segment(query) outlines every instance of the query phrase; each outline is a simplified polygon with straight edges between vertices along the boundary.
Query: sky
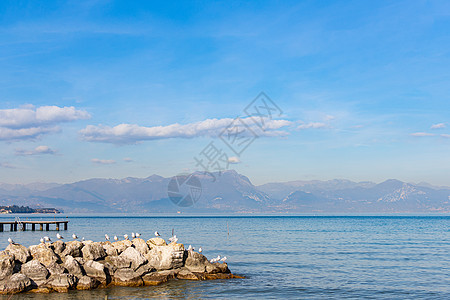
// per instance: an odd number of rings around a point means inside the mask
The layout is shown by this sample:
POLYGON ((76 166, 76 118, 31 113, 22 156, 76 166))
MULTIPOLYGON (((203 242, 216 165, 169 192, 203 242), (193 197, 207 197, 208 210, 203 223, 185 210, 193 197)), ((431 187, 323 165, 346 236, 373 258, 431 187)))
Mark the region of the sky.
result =
POLYGON ((66 183, 95 177, 108 178, 145 177, 155 174, 167 177, 196 170, 211 171, 228 168, 248 176, 254 184, 295 180, 325 180, 337 178, 380 182, 390 178, 411 182, 423 182, 450 186, 450 2, 446 1, 106 1, 29 1, 5 0, 0 2, 0 182, 9 183, 51 182, 66 183), (240 136, 229 134, 236 129, 240 136))

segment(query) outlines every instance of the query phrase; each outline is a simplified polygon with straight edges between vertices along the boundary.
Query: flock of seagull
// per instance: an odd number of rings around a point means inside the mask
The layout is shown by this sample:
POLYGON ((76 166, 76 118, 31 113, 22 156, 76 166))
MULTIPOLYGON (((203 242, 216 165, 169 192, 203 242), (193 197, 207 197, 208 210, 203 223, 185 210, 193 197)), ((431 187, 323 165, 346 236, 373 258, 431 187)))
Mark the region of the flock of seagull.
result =
MULTIPOLYGON (((217 257, 210 260, 211 263, 220 262, 225 262, 227 259, 227 257, 221 257, 219 254, 217 257)), ((51 243, 52 241, 49 236, 45 236, 41 238, 40 239, 40 243, 43 244, 47 243, 51 243)), ((175 243, 179 240, 178 239, 175 234, 172 237, 168 239, 170 242, 175 243)), ((141 234, 136 232, 135 234, 134 232, 130 234, 132 238, 138 238, 142 235, 141 234)), ((65 238, 58 233, 57 232, 56 236, 58 240, 61 240, 65 238)), ((15 244, 15 243, 10 236, 8 239, 9 244, 15 244)), ((187 250, 190 251, 195 251, 195 247, 194 249, 190 244, 187 250)), ((123 234, 124 240, 129 240, 129 238, 128 234, 123 234)), ((72 234, 73 241, 78 239, 78 237, 76 234, 72 234)), ((155 231, 154 233, 155 237, 160 237, 159 231, 155 231)), ((105 234, 105 238, 108 242, 110 239, 109 234, 105 234)), ((115 234, 113 238, 116 242, 120 239, 115 234)), ((197 252, 202 253, 203 249, 200 246, 197 252)), ((80 240, 84 242, 84 237, 80 240)))

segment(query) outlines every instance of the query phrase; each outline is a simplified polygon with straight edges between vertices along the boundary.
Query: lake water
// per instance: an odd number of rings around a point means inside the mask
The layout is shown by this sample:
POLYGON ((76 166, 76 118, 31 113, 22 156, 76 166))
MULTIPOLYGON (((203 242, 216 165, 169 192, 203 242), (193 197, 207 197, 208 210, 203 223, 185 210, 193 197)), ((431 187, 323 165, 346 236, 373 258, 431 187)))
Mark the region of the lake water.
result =
MULTIPOLYGON (((173 281, 156 287, 124 288, 116 287, 91 291, 73 291, 67 294, 34 295, 28 294, 19 296, 28 299, 106 299, 141 299, 158 297, 165 298, 254 298, 274 299, 285 298, 318 299, 331 298, 402 299, 450 299, 450 217, 252 217, 191 217, 75 216, 69 216, 69 230, 59 232, 68 240, 72 233, 95 241, 104 240, 105 232, 111 236, 134 232, 141 232, 144 239, 152 238, 155 230, 159 231, 164 239, 170 237, 173 229, 180 242, 186 245, 192 244, 196 249, 201 246, 206 257, 227 256, 230 270, 235 274, 244 275, 247 279, 239 279, 212 281, 173 281)), ((39 239, 43 234, 54 238, 57 232, 0 232, 0 247, 7 247, 7 239, 10 235, 14 240, 27 246, 39 243, 39 239)), ((35 215, 28 215, 29 219, 54 219, 35 215)), ((11 220, 11 216, 1 216, 0 220, 11 220)))

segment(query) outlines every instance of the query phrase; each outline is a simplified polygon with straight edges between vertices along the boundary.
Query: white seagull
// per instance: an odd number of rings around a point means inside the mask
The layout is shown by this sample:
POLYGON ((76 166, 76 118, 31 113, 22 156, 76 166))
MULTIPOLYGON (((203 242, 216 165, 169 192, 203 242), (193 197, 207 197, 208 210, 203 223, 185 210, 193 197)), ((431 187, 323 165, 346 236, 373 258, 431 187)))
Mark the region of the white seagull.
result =
POLYGON ((118 238, 115 234, 114 239, 116 241, 118 241, 118 238))
POLYGON ((124 236, 125 241, 126 240, 128 240, 128 235, 126 233, 124 236))
POLYGON ((131 235, 133 239, 136 237, 135 233, 133 231, 131 235))
POLYGON ((43 238, 40 238, 40 243, 44 244, 45 242, 43 238))
POLYGON ((9 244, 14 244, 14 242, 9 236, 8 240, 9 244))
POLYGON ((176 243, 178 241, 178 237, 177 239, 176 235, 175 235, 168 239, 170 242, 176 243))
POLYGON ((59 239, 65 239, 58 233, 57 232, 56 237, 59 239))
POLYGON ((156 237, 159 237, 160 235, 156 230, 154 234, 156 237))
POLYGON ((202 253, 202 248, 201 246, 198 250, 199 253, 202 253))
POLYGON ((47 242, 52 242, 50 238, 48 236, 44 236, 44 241, 47 242))
POLYGON ((72 234, 72 238, 75 240, 79 237, 75 234, 72 234))
POLYGON ((110 238, 108 234, 105 234, 105 238, 108 242, 110 239, 110 238))
POLYGON ((187 250, 188 251, 192 251, 193 249, 191 245, 190 244, 187 250))
POLYGON ((227 259, 226 255, 225 257, 224 257, 221 259, 220 260, 221 262, 225 262, 227 259))
POLYGON ((136 234, 135 234, 138 239, 141 235, 141 234, 136 232, 136 234))

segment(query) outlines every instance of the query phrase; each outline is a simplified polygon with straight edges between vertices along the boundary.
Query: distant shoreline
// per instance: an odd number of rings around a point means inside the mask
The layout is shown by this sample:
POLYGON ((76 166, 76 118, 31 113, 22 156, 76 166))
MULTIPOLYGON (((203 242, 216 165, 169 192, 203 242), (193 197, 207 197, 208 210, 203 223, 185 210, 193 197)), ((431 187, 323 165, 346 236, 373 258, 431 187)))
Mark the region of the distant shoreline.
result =
POLYGON ((59 214, 62 212, 55 208, 38 208, 34 209, 27 206, 20 206, 12 205, 10 206, 0 206, 0 214, 46 214, 50 213, 55 214, 59 214))

